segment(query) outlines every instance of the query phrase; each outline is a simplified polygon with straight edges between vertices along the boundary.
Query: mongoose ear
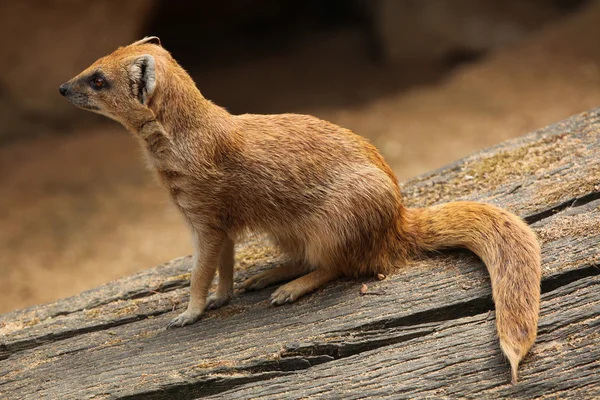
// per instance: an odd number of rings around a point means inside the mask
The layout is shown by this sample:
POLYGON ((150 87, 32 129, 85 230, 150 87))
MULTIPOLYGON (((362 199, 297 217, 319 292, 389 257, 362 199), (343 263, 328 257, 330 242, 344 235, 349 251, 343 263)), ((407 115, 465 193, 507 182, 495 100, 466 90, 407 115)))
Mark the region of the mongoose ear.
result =
POLYGON ((129 75, 132 85, 131 89, 133 94, 138 97, 141 104, 147 104, 147 101, 151 98, 156 86, 156 82, 155 61, 154 57, 148 54, 145 54, 134 59, 129 69, 129 75))
POLYGON ((150 44, 154 44, 162 47, 160 39, 156 36, 147 36, 142 39, 137 41, 131 44, 133 45, 150 44))

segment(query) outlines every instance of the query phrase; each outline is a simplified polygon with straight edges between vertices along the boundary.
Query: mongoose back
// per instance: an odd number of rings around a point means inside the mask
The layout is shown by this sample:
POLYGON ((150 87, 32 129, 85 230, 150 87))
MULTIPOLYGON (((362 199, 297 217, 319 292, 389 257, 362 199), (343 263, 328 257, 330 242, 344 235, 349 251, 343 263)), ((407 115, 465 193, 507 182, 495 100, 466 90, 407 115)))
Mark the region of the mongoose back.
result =
POLYGON ((204 310, 221 306, 229 301, 233 285, 234 243, 247 231, 265 232, 288 258, 283 265, 247 279, 241 286, 246 290, 257 290, 282 281, 290 281, 274 291, 270 301, 277 305, 290 302, 342 276, 353 277, 386 274, 424 252, 454 247, 467 248, 479 256, 487 266, 491 280, 500 346, 511 364, 512 380, 516 382, 518 366, 536 339, 540 297, 541 261, 539 244, 532 230, 518 217, 494 206, 473 202, 453 202, 426 208, 407 208, 403 205, 397 179, 375 147, 351 131, 312 116, 293 114, 271 115, 233 115, 203 97, 192 79, 162 46, 157 37, 147 37, 98 60, 83 72, 60 87, 60 93, 76 106, 105 115, 123 124, 139 141, 152 167, 191 227, 195 248, 190 297, 187 310, 171 321, 169 327, 180 327, 197 321, 204 310), (208 298, 208 291, 217 270, 219 278, 216 292, 208 298))

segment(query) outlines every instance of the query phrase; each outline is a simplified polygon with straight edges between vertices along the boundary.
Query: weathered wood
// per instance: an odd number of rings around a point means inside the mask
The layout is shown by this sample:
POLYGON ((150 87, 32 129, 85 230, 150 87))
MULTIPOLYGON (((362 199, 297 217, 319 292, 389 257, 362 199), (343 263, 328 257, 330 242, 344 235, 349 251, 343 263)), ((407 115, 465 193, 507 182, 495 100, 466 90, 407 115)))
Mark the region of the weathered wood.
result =
MULTIPOLYGON (((339 281, 291 306, 271 307, 268 301, 271 288, 255 293, 237 293, 229 306, 207 313, 201 321, 187 328, 165 331, 166 324, 187 302, 190 259, 185 257, 70 298, 0 316, 0 398, 137 398, 162 399, 210 396, 232 398, 288 398, 311 397, 333 398, 386 397, 401 398, 428 397, 600 397, 600 336, 600 222, 600 110, 595 110, 498 146, 406 183, 402 189, 410 206, 427 205, 455 199, 473 199, 495 203, 527 218, 543 242, 543 298, 539 340, 521 368, 521 382, 510 387, 508 368, 498 348, 489 280, 481 262, 466 251, 449 252, 419 261, 383 281, 364 280, 375 295, 359 295, 360 281, 339 281)), ((240 246, 237 257, 236 282, 277 262, 277 253, 257 237, 240 246)))

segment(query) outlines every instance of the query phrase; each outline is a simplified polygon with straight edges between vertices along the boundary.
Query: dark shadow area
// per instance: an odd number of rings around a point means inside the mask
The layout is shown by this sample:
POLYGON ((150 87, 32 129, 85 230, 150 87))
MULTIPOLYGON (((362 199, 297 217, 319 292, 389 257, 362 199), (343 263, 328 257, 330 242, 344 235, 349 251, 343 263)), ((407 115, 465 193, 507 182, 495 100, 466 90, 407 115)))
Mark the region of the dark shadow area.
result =
MULTIPOLYGON (((450 68, 444 63, 435 64, 428 61, 409 64, 391 65, 383 62, 372 25, 372 16, 366 2, 357 0, 307 1, 246 0, 232 3, 180 1, 175 8, 169 1, 161 1, 144 32, 149 35, 157 35, 176 58, 193 76, 204 95, 234 113, 270 113, 291 112, 328 107, 351 107, 416 85, 431 84, 441 79, 450 68)), ((453 67, 466 60, 456 60, 453 67)))

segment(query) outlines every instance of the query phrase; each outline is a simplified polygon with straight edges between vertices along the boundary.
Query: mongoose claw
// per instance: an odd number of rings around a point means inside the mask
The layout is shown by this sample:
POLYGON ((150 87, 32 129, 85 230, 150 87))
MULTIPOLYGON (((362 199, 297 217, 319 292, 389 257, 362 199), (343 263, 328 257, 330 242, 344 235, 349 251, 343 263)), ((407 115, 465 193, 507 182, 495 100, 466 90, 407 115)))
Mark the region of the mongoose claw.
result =
POLYGON ((293 288, 288 288, 287 285, 283 285, 276 290, 271 296, 271 305, 282 305, 286 303, 291 303, 295 301, 299 296, 293 288))
POLYGON ((224 295, 220 295, 214 294, 207 299, 207 304, 205 308, 205 310, 212 310, 217 309, 229 303, 230 299, 230 297, 228 294, 224 295))
POLYGON ((167 329, 179 327, 183 327, 183 326, 192 324, 198 320, 202 313, 200 312, 191 312, 187 310, 175 318, 167 325, 167 329))

